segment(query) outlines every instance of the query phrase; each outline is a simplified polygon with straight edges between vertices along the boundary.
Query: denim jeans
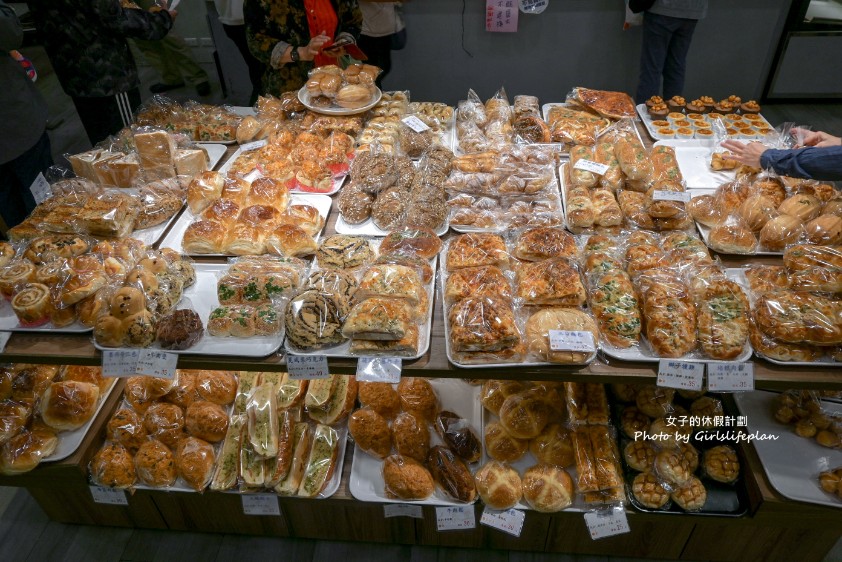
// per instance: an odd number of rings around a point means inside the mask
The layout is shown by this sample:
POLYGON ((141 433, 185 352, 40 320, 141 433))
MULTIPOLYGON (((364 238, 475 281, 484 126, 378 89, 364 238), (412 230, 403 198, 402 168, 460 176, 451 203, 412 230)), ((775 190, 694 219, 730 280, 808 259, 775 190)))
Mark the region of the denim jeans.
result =
POLYGON ((684 88, 686 65, 686 57, 689 50, 693 34, 698 20, 671 17, 646 12, 644 16, 643 35, 638 86, 635 98, 637 103, 644 103, 650 96, 659 95, 662 75, 663 77, 663 92, 662 97, 666 100, 677 95, 685 95, 684 88))

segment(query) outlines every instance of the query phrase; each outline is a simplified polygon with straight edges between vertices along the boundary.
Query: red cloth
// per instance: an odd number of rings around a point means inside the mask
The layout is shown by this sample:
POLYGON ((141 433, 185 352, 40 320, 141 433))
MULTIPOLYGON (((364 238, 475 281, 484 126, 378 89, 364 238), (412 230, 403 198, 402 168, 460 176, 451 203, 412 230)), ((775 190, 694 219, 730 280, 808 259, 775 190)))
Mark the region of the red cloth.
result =
MULTIPOLYGON (((320 34, 324 34, 333 39, 338 25, 338 17, 330 1, 331 0, 304 0, 304 5, 306 12, 310 36, 314 37, 320 34)), ((336 59, 321 54, 317 54, 314 60, 315 66, 320 66, 332 64, 336 64, 336 59)))

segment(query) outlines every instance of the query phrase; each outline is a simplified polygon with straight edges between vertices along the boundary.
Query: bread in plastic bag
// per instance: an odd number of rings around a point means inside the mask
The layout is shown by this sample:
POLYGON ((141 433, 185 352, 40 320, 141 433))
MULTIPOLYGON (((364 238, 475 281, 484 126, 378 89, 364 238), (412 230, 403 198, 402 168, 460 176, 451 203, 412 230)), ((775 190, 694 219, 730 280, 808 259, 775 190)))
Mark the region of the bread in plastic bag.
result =
MULTIPOLYGON (((123 489, 130 488, 135 484, 137 478, 132 455, 124 446, 114 443, 105 443, 94 456, 91 461, 89 468, 93 482, 100 486, 123 489)), ((7 469, 5 450, 11 442, 5 445, 0 464, 0 468, 7 469)), ((3 473, 9 473, 4 469, 3 473)))
POLYGON ((419 417, 409 412, 402 412, 396 416, 393 422, 392 427, 393 442, 396 450, 399 454, 416 460, 420 462, 425 462, 430 446, 430 436, 426 421, 423 417, 419 417))
POLYGON ((135 454, 134 460, 137 477, 140 483, 154 487, 168 487, 174 484, 178 476, 176 468, 174 455, 170 448, 158 440, 151 440, 144 443, 135 454))
POLYGON ((212 479, 215 459, 214 449, 209 443, 194 437, 185 437, 178 442, 175 453, 175 460, 178 473, 188 486, 197 491, 203 491, 208 485, 212 479))
POLYGON ((363 408, 354 412, 349 419, 348 429, 357 446, 367 453, 377 458, 383 459, 390 454, 392 447, 391 431, 385 418, 370 408, 363 408))
POLYGON ((463 461, 448 448, 441 446, 437 446, 430 449, 427 458, 427 465, 434 480, 447 497, 462 503, 471 503, 476 500, 477 494, 473 476, 463 461))

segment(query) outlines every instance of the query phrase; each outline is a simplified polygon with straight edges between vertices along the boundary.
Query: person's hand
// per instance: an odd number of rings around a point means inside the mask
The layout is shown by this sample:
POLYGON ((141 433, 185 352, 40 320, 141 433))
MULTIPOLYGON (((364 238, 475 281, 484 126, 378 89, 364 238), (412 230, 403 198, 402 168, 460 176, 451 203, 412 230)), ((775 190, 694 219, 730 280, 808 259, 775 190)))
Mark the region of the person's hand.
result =
POLYGON ((177 16, 178 16, 178 11, 176 10, 167 10, 173 22, 175 21, 177 16))
POLYGON ((752 142, 747 144, 733 140, 727 140, 721 143, 722 147, 730 151, 733 155, 731 158, 745 165, 756 168, 761 168, 760 157, 768 148, 760 142, 752 142))
POLYGON ((329 36, 322 33, 311 38, 308 44, 302 48, 301 47, 300 56, 301 60, 306 61, 310 61, 314 60, 315 56, 321 52, 325 44, 331 40, 329 36))
POLYGON ((842 139, 821 131, 808 131, 801 129, 793 129, 793 132, 803 136, 802 137, 803 142, 797 146, 810 146, 821 147, 838 146, 842 145, 842 139))

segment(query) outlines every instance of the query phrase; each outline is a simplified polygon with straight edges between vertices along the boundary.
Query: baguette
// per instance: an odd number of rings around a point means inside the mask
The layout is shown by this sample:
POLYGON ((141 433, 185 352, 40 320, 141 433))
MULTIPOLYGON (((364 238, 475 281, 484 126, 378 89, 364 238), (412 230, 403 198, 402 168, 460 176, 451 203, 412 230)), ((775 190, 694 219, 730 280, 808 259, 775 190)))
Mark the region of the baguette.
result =
POLYGON ((332 394, 334 385, 338 382, 337 375, 334 375, 328 378, 314 380, 309 384, 305 400, 305 405, 308 409, 314 409, 323 408, 330 398, 332 394))
POLYGON ((309 457, 312 444, 312 437, 309 424, 306 422, 300 422, 295 424, 293 431, 293 449, 292 460, 290 468, 286 475, 274 488, 277 493, 281 495, 295 495, 299 489, 307 463, 309 457))
POLYGON ((279 411, 279 433, 278 440, 279 444, 278 453, 275 459, 269 463, 269 468, 265 475, 265 487, 270 488, 276 487, 288 473, 292 464, 294 433, 295 420, 292 412, 288 410, 279 411))
POLYGON ((356 378, 351 375, 335 375, 336 380, 330 398, 324 407, 308 409, 308 412, 311 418, 316 421, 328 425, 332 425, 346 418, 350 413, 355 403, 357 394, 357 385, 356 378))
POLYGON ((335 469, 339 446, 339 437, 337 432, 327 425, 319 424, 316 428, 309 460, 304 476, 298 491, 298 495, 304 497, 315 497, 323 490, 331 478, 335 469))
POLYGON ((237 484, 237 480, 240 470, 240 446, 246 419, 244 415, 233 415, 231 419, 218 456, 216 467, 210 486, 211 490, 219 491, 231 489, 237 484))
POLYGON ((279 410, 291 408, 298 406, 304 400, 308 387, 308 380, 296 380, 290 379, 288 373, 284 373, 277 390, 277 405, 279 410))
POLYGON ((272 458, 278 455, 278 419, 275 389, 274 385, 265 382, 254 389, 250 397, 246 408, 248 417, 248 440, 253 447, 256 454, 265 458, 272 458))

